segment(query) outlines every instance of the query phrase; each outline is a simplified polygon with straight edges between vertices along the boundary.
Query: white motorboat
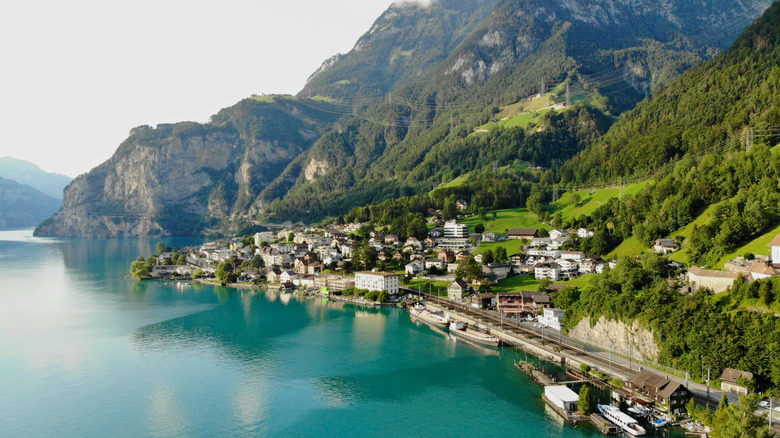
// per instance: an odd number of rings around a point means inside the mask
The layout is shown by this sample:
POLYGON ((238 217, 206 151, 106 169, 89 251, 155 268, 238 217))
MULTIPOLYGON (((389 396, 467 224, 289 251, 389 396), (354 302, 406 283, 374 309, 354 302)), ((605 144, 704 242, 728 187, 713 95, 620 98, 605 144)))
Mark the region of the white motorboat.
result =
POLYGON ((626 432, 634 436, 641 436, 646 434, 646 430, 638 424, 637 420, 627 414, 623 413, 618 407, 607 405, 598 404, 597 406, 602 415, 610 421, 618 426, 626 432))

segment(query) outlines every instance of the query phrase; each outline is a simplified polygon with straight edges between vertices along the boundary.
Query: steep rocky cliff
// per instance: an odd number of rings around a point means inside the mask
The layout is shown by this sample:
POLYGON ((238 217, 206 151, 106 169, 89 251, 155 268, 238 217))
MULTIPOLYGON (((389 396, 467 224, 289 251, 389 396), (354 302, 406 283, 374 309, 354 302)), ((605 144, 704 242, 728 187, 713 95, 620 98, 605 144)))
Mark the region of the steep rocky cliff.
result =
POLYGON ((253 100, 246 100, 215 115, 210 124, 184 123, 134 128, 129 137, 119 148, 113 157, 90 172, 75 179, 66 189, 62 210, 37 228, 36 236, 136 237, 163 235, 194 235, 226 218, 254 214, 251 206, 259 192, 278 176, 287 164, 309 147, 318 134, 318 126, 287 114, 295 107, 287 102, 264 103, 253 100))
POLYGON ((634 321, 630 326, 621 321, 611 320, 601 317, 592 328, 589 318, 585 318, 569 331, 570 336, 591 345, 597 346, 606 350, 612 348, 613 352, 627 357, 631 355, 634 359, 654 362, 658 360, 660 350, 654 339, 654 333, 641 325, 638 321, 634 321))

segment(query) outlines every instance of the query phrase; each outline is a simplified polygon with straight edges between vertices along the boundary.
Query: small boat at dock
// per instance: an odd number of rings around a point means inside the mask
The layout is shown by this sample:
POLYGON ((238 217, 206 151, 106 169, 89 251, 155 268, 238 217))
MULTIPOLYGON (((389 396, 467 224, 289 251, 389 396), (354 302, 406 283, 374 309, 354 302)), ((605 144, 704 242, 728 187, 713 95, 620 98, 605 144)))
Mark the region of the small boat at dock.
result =
POLYGON ((450 321, 449 315, 441 311, 433 312, 424 308, 416 307, 411 307, 410 312, 412 316, 425 323, 439 327, 447 327, 450 321))
POLYGON ((610 421, 618 426, 626 432, 634 436, 641 436, 646 434, 646 430, 638 424, 637 420, 624 413, 617 407, 610 405, 606 405, 598 404, 597 407, 601 414, 610 421))
POLYGON ((668 420, 660 418, 653 420, 651 423, 654 428, 659 429, 664 427, 668 424, 668 420))
POLYGON ((468 340, 484 345, 496 347, 499 346, 501 341, 499 337, 491 335, 475 330, 467 328, 466 323, 456 320, 452 320, 449 324, 450 333, 468 340))

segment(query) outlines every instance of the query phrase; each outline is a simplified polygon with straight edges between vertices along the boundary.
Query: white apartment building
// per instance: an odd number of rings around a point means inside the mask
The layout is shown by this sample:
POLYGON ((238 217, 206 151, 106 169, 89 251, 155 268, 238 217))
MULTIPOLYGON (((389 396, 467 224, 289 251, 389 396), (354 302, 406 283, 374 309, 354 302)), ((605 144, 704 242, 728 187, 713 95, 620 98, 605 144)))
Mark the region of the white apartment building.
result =
POLYGON ((563 326, 564 310, 556 308, 545 308, 542 315, 538 318, 538 322, 556 330, 562 330, 563 326))
POLYGON ((463 224, 458 224, 457 221, 447 221, 444 226, 444 235, 445 239, 463 239, 469 237, 469 230, 467 225, 463 224))
POLYGON ((396 273, 372 272, 357 272, 355 275, 355 287, 359 289, 366 289, 372 291, 385 291, 391 295, 398 294, 400 289, 400 275, 396 273))

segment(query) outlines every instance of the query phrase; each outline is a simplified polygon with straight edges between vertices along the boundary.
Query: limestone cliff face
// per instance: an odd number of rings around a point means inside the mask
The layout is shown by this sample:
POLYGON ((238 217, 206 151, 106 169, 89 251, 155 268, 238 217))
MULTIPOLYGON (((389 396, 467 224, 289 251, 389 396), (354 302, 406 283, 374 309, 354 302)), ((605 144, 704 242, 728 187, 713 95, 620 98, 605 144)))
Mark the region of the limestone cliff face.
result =
POLYGON ((579 324, 569 331, 569 335, 583 342, 600 347, 607 350, 611 347, 613 352, 626 356, 631 354, 633 358, 648 361, 657 361, 660 350, 654 339, 653 332, 642 326, 638 321, 634 321, 630 326, 621 321, 611 320, 601 317, 592 328, 588 318, 581 320, 579 324))
POLYGON ((256 214, 249 209, 256 197, 293 159, 308 149, 316 136, 314 127, 278 111, 268 105, 252 102, 242 102, 226 114, 220 113, 208 124, 184 123, 135 128, 113 157, 90 172, 77 178, 64 191, 63 209, 38 227, 36 236, 141 237, 167 235, 195 235, 221 220, 256 214))

